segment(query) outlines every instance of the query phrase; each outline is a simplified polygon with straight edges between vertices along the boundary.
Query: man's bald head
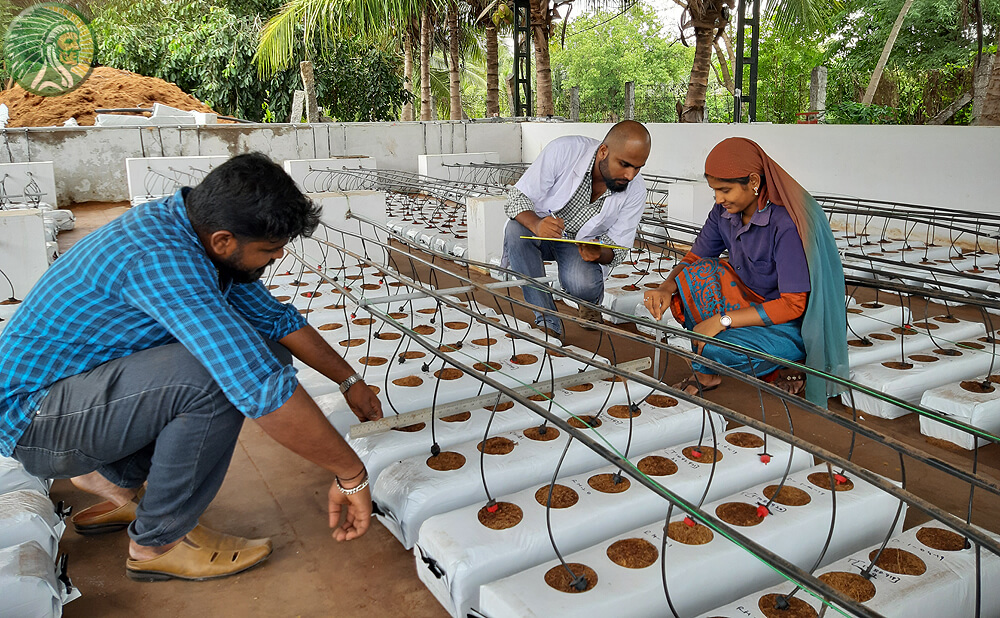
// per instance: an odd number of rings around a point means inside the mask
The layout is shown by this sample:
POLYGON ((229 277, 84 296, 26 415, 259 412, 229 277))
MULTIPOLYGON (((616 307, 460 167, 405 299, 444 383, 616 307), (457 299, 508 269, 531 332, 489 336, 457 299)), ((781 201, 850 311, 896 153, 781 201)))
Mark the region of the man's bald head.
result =
POLYGON ((615 151, 628 146, 636 146, 640 148, 644 148, 647 156, 649 152, 651 141, 650 135, 645 126, 638 122, 630 120, 625 120, 616 124, 609 130, 602 143, 608 145, 609 148, 615 151))
POLYGON ((640 168, 645 165, 650 153, 651 139, 648 131, 642 124, 631 120, 627 120, 618 123, 612 127, 599 147, 595 159, 595 181, 599 172, 607 188, 614 192, 624 191, 630 182, 639 172, 640 168))

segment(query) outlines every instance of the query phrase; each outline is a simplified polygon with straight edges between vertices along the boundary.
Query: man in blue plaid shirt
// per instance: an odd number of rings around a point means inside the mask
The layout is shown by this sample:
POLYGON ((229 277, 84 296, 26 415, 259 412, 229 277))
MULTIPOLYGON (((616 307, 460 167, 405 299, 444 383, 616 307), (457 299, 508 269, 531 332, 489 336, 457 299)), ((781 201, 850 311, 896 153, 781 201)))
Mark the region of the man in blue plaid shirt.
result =
POLYGON ((44 273, 0 337, 0 454, 18 459, 29 472, 44 478, 70 478, 76 486, 106 499, 72 518, 80 534, 95 534, 128 528, 130 541, 126 572, 133 580, 209 579, 238 573, 265 560, 272 550, 270 539, 243 539, 206 529, 197 522, 223 482, 245 416, 250 418, 277 441, 337 476, 329 494, 330 521, 336 540, 349 540, 364 534, 370 524, 371 502, 364 465, 296 380, 292 355, 339 383, 350 407, 361 420, 381 419, 381 406, 373 392, 292 306, 274 300, 258 279, 291 239, 314 232, 320 213, 281 168, 261 154, 239 155, 209 173, 200 185, 137 207, 83 239, 44 273))

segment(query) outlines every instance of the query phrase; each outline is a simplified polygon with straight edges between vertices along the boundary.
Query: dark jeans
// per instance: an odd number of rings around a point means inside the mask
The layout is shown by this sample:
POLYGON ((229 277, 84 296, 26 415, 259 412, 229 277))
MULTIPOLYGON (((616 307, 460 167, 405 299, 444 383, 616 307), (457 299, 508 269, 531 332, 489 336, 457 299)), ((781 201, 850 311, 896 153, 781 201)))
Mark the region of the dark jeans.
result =
MULTIPOLYGON (((520 236, 531 236, 532 232, 515 220, 509 220, 506 226, 504 243, 511 269, 533 278, 545 277, 544 260, 555 260, 558 265, 558 276, 564 291, 577 298, 600 306, 604 291, 604 274, 601 265, 596 262, 587 262, 582 259, 575 244, 524 239, 520 236)), ((530 304, 555 311, 555 306, 551 293, 533 286, 526 285, 521 288, 525 299, 530 304)), ((539 326, 543 325, 561 333, 562 325, 557 315, 545 315, 535 310, 535 323, 539 326)))
MULTIPOLYGON (((12 455, 31 473, 42 478, 70 478, 96 471, 113 483, 123 488, 136 488, 148 481, 146 492, 137 509, 136 519, 129 527, 129 536, 143 546, 161 546, 180 539, 196 526, 200 516, 214 498, 226 475, 244 417, 228 400, 203 365, 180 344, 171 344, 131 354, 54 383, 12 455)), ((268 342, 277 358, 284 364, 291 364, 291 354, 280 344, 268 342)))

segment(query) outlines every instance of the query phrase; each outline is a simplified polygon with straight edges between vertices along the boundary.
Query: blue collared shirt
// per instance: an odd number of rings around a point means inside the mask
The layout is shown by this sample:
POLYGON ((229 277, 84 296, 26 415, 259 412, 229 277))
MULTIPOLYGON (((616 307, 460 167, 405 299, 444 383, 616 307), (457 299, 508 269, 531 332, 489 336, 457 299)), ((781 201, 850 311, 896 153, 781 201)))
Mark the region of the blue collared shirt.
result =
POLYGON ((187 218, 183 189, 172 196, 138 206, 81 240, 46 271, 0 335, 0 455, 10 456, 53 383, 134 352, 176 342, 183 344, 208 370, 232 404, 249 418, 259 418, 286 403, 298 384, 293 367, 280 365, 262 339, 278 340, 306 325, 306 321, 293 306, 280 304, 259 281, 251 284, 223 283, 187 218))
POLYGON ((799 293, 811 291, 807 263, 801 240, 794 222, 784 207, 769 203, 765 210, 754 212, 749 223, 744 225, 739 214, 731 214, 718 203, 713 207, 706 222, 691 249, 692 253, 702 258, 717 258, 724 250, 729 252, 729 262, 745 285, 767 301, 776 299, 783 293, 799 293))

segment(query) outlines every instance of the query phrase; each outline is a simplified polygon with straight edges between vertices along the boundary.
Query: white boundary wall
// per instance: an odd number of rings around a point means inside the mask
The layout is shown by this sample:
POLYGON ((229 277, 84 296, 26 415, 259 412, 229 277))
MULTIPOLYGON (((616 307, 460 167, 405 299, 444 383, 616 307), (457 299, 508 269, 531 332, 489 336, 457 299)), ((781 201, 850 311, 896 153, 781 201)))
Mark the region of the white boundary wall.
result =
MULTIPOLYGON (((487 152, 497 152, 499 162, 533 161, 543 146, 559 135, 582 134, 602 138, 610 124, 454 122, 419 122, 219 125, 202 127, 104 128, 64 128, 8 129, 1 132, 7 143, 0 148, 0 162, 53 161, 60 204, 98 200, 121 201, 128 199, 124 160, 129 157, 231 155, 261 150, 276 161, 365 155, 376 159, 380 168, 418 172, 418 155, 487 152)), ((1000 193, 999 155, 1000 127, 794 125, 650 124, 654 149, 645 170, 654 173, 701 179, 705 156, 716 143, 729 136, 745 136, 755 140, 809 191, 996 213, 1000 213, 1000 203, 992 197, 1000 193)), ((703 220, 703 214, 692 212, 691 217, 703 220)))

